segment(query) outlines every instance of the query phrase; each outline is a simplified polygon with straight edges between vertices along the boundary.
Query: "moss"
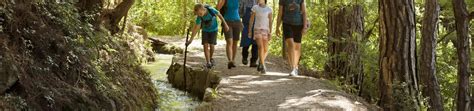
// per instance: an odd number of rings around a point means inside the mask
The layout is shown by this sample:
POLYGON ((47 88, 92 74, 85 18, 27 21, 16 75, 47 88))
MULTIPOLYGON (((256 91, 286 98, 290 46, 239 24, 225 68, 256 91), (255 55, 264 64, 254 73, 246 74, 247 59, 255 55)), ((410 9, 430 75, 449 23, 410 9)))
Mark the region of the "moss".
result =
MULTIPOLYGON (((0 7, 11 11, 1 12, 11 16, 7 17, 4 24, 0 24, 4 28, 0 34, 5 36, 0 42, 0 46, 10 50, 7 55, 16 55, 14 56, 5 56, 7 53, 0 53, 0 57, 10 57, 12 65, 22 67, 22 69, 17 71, 19 78, 18 84, 11 88, 7 93, 15 98, 24 98, 27 107, 36 110, 69 110, 73 109, 86 110, 122 110, 126 109, 137 110, 152 109, 156 107, 157 96, 153 84, 149 78, 149 74, 142 70, 139 65, 149 56, 141 52, 144 50, 150 50, 148 46, 141 44, 148 44, 143 37, 139 39, 128 34, 118 35, 110 35, 107 30, 96 30, 88 21, 91 19, 89 13, 79 13, 76 9, 74 3, 39 2, 33 1, 19 1, 15 3, 8 1, 6 5, 0 5, 0 7)), ((14 106, 16 108, 21 109, 24 107, 14 106)), ((4 101, 0 100, 0 105, 4 101)))

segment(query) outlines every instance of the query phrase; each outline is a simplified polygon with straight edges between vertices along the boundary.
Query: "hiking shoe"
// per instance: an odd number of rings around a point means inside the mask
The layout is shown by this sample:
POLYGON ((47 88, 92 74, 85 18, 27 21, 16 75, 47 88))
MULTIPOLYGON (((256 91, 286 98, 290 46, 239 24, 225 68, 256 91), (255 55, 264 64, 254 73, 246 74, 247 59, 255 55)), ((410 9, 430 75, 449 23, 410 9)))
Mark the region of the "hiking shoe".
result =
POLYGON ((248 60, 247 59, 243 59, 242 62, 245 66, 246 65, 248 64, 248 60))
POLYGON ((232 62, 228 62, 228 69, 231 69, 232 67, 232 62))
POLYGON ((211 65, 214 66, 215 66, 215 61, 212 57, 210 60, 211 65))
POLYGON ((231 67, 234 68, 237 66, 233 63, 235 62, 231 62, 231 67))
POLYGON ((257 67, 257 63, 255 62, 251 62, 250 65, 250 67, 257 67))
POLYGON ((213 68, 211 67, 213 67, 211 63, 207 63, 206 66, 206 68, 211 69, 213 68))

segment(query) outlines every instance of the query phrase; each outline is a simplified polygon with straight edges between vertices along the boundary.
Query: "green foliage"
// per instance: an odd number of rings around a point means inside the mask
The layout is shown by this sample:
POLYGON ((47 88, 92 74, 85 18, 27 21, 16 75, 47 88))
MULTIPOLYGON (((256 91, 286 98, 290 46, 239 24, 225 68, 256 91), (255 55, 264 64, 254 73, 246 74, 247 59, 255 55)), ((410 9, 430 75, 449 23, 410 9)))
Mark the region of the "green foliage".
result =
POLYGON ((153 35, 173 35, 182 34, 189 25, 190 23, 194 22, 194 17, 193 10, 194 2, 187 0, 138 0, 131 10, 129 16, 132 22, 144 28, 153 35))

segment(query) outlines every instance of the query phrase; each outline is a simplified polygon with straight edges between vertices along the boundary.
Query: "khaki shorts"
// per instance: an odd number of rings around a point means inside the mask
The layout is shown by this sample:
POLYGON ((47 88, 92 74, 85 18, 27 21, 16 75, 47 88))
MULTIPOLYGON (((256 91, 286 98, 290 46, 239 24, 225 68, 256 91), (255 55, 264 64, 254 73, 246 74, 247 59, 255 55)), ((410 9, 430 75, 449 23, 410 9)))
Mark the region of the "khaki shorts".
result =
POLYGON ((229 21, 228 23, 227 21, 227 24, 229 28, 230 29, 226 32, 224 32, 225 38, 228 39, 234 39, 232 40, 238 41, 240 39, 240 35, 242 31, 243 27, 243 25, 241 21, 234 22, 229 21))

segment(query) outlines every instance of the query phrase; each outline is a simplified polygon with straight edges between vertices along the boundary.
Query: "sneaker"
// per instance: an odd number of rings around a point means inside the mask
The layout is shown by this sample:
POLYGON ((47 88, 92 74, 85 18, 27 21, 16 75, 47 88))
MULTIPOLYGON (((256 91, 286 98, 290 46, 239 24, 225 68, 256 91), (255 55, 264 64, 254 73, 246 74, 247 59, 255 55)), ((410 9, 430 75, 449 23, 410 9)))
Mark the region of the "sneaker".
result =
POLYGON ((258 64, 257 69, 258 72, 261 72, 262 69, 260 64, 258 64))
POLYGON ((228 62, 228 69, 231 69, 232 67, 232 62, 228 62))
POLYGON ((298 76, 298 73, 296 69, 294 69, 290 72, 290 76, 298 76))
POLYGON ((250 63, 250 67, 257 67, 258 65, 257 64, 257 60, 253 59, 251 59, 250 63))
POLYGON ((242 62, 245 66, 246 65, 248 64, 248 60, 247 59, 243 59, 242 62))
POLYGON ((260 66, 262 67, 260 72, 263 74, 266 74, 266 66, 264 65, 260 66))
POLYGON ((211 63, 207 63, 206 66, 206 68, 211 69, 213 68, 211 67, 213 67, 211 63))
POLYGON ((212 57, 210 60, 212 66, 215 66, 215 61, 212 57))
POLYGON ((237 66, 233 63, 235 62, 231 62, 231 67, 234 68, 237 66))

